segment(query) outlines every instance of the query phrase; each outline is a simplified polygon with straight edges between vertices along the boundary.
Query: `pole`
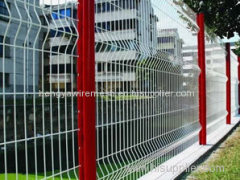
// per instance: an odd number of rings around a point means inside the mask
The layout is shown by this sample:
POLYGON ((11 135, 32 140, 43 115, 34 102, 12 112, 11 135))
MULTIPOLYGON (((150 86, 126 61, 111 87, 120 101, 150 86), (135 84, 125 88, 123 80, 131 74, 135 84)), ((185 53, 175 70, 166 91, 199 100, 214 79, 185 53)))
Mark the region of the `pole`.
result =
POLYGON ((199 135, 199 144, 202 145, 206 145, 207 138, 206 137, 206 83, 205 56, 205 32, 204 19, 204 15, 203 13, 199 13, 197 16, 197 23, 199 27, 198 38, 198 64, 201 71, 200 73, 199 80, 199 120, 201 127, 201 129, 199 135))
POLYGON ((226 89, 226 109, 228 113, 227 115, 226 122, 227 124, 231 124, 231 65, 230 58, 231 60, 230 53, 230 43, 226 43, 226 53, 227 51, 226 60, 226 74, 227 78, 226 89))
POLYGON ((94 39, 95 32, 94 28, 95 24, 94 15, 95 15, 94 8, 94 0, 78 0, 78 28, 79 38, 77 44, 77 52, 78 56, 77 65, 77 90, 79 94, 77 98, 78 118, 78 144, 79 166, 79 179, 84 180, 96 180, 96 132, 95 123, 96 119, 95 114, 96 109, 95 104, 95 96, 88 96, 84 93, 95 92, 95 37, 94 39), (81 92, 84 96, 80 96, 81 92))

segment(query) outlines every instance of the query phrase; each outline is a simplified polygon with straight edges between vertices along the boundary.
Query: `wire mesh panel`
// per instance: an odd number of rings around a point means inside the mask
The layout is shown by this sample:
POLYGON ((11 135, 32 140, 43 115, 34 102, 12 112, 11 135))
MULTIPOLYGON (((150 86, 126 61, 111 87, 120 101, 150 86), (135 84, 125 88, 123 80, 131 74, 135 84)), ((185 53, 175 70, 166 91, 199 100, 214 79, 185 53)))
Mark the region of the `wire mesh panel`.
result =
POLYGON ((197 27, 195 21, 195 15, 181 3, 170 1, 146 0, 142 1, 136 0, 95 0, 95 10, 96 20, 95 24, 96 74, 96 87, 98 94, 96 102, 97 110, 96 120, 97 140, 97 179, 137 179, 183 150, 197 140, 197 136, 191 135, 199 130, 198 115, 198 77, 197 56, 193 53, 197 51, 197 27))
POLYGON ((224 45, 215 37, 212 37, 206 33, 206 45, 205 49, 206 57, 206 80, 207 102, 207 123, 208 127, 213 124, 212 128, 208 128, 208 134, 209 134, 219 126, 217 125, 225 124, 225 119, 227 114, 226 107, 226 79, 227 81, 226 72, 226 53, 224 45))
POLYGON ((239 95, 238 82, 239 84, 238 75, 238 67, 239 65, 237 56, 232 52, 231 53, 231 107, 232 115, 236 115, 238 114, 239 104, 238 99, 239 101, 239 95))
MULTIPOLYGON (((95 45, 95 67, 96 77, 92 79, 96 86, 96 92, 84 92, 96 97, 96 120, 97 172, 94 171, 98 179, 138 179, 159 165, 186 149, 198 140, 199 124, 198 83, 199 69, 197 64, 198 58, 197 33, 199 29, 195 22, 196 16, 185 4, 177 0, 95 0, 95 45)), ((78 169, 85 164, 79 164, 78 156, 79 148, 78 141, 83 141, 86 136, 82 130, 78 128, 84 117, 77 115, 81 113, 77 107, 77 98, 80 94, 77 89, 77 73, 76 64, 79 52, 76 52, 77 43, 81 32, 84 27, 77 26, 78 21, 77 14, 87 18, 81 12, 77 13, 78 0, 0 0, 0 103, 0 179, 79 179, 78 169)), ((214 124, 208 131, 213 131, 226 117, 226 86, 225 51, 218 41, 213 41, 206 36, 207 94, 207 125, 214 124)), ((237 76, 237 59, 232 54, 232 112, 237 112, 238 83, 237 76)))
POLYGON ((69 179, 78 177, 76 170, 78 167, 78 162, 76 154, 77 140, 76 134, 77 130, 76 115, 76 97, 72 96, 76 86, 75 70, 76 56, 75 50, 77 37, 76 22, 76 4, 67 2, 66 0, 60 2, 52 0, 47 1, 31 0, 0 0, 0 30, 1 88, 0 131, 0 179, 40 179, 65 178, 69 179))

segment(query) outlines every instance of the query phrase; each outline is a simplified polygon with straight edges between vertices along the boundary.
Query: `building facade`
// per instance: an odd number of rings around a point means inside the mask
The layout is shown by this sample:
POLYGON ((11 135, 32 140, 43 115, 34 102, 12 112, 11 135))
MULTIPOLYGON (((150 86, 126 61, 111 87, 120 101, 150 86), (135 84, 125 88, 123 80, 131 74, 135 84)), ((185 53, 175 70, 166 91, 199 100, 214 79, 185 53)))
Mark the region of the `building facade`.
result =
POLYGON ((157 41, 158 42, 157 49, 161 52, 165 52, 169 54, 172 60, 178 61, 182 61, 182 53, 183 41, 179 36, 178 30, 176 29, 162 29, 158 30, 157 41))
MULTIPOLYGON (((0 63, 0 87, 1 91, 10 92, 29 92, 38 91, 39 79, 39 38, 39 27, 35 26, 32 26, 32 23, 40 23, 36 13, 33 8, 29 8, 29 13, 31 17, 31 21, 28 16, 25 5, 21 1, 17 2, 10 0, 0 0, 0 63), (22 22, 20 22, 15 19, 19 19, 19 15, 18 12, 21 13, 22 22), (9 17, 11 13, 11 20, 9 17), (16 7, 15 2, 17 5, 16 7)), ((39 0, 34 3, 38 4, 39 0)))
MULTIPOLYGON (((103 0, 95 1, 95 18, 96 64, 96 79, 97 89, 100 91, 104 89, 108 91, 115 90, 122 90, 130 84, 134 86, 136 79, 136 69, 126 67, 134 66, 137 61, 145 59, 157 53, 157 18, 154 14, 154 11, 150 0, 115 0, 109 1, 103 0), (107 84, 113 84, 111 87, 107 84)), ((70 88, 72 82, 74 87, 76 87, 76 83, 75 79, 76 69, 75 65, 76 59, 70 55, 76 52, 66 50, 66 48, 74 49, 73 48, 76 42, 74 38, 69 39, 64 32, 68 31, 74 34, 74 22, 65 23, 69 20, 76 18, 76 5, 74 1, 65 5, 49 6, 45 9, 51 9, 53 18, 50 18, 50 25, 51 32, 49 36, 49 46, 46 48, 52 52, 45 61, 45 74, 47 74, 46 83, 51 84, 53 90, 61 89, 62 91, 65 87, 65 83, 70 88), (66 14, 67 18, 65 16, 59 17, 60 13, 66 14), (59 56, 59 52, 64 54, 60 55, 59 56)))
POLYGON ((96 52, 96 77, 97 89, 100 91, 122 91, 126 90, 128 91, 134 88, 136 80, 136 68, 130 68, 136 65, 136 62, 141 60, 146 59, 156 53, 157 39, 157 18, 154 14, 154 11, 150 0, 111 0, 113 1, 97 0, 95 6, 96 23, 95 26, 96 52), (126 88, 123 87, 130 87, 126 88))
POLYGON ((46 52, 45 59, 44 63, 45 83, 45 89, 50 89, 54 91, 63 91, 67 90, 69 91, 76 88, 76 59, 77 61, 76 52, 76 43, 77 39, 76 30, 76 22, 75 20, 77 15, 76 4, 72 3, 67 4, 51 6, 46 6, 46 13, 52 12, 48 15, 49 27, 50 30, 45 34, 48 36, 48 41, 44 44, 46 52))

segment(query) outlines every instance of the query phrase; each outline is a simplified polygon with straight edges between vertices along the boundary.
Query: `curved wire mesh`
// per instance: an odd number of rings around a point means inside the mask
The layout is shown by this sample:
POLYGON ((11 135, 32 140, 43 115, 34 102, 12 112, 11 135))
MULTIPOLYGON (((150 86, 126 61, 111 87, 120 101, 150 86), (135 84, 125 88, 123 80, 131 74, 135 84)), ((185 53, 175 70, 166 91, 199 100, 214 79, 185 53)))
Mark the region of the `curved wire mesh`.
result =
POLYGON ((239 64, 238 59, 238 58, 232 51, 231 54, 231 107, 232 115, 235 115, 239 114, 239 88, 238 69, 239 64))
POLYGON ((99 95, 96 100, 97 110, 96 128, 97 132, 97 179, 137 179, 162 163, 185 149, 196 140, 196 136, 192 136, 193 132, 197 132, 199 128, 198 117, 198 78, 199 70, 197 66, 197 56, 191 57, 191 53, 196 52, 197 38, 196 33, 198 29, 195 22, 195 15, 186 10, 183 5, 176 2, 151 0, 139 1, 135 0, 131 1, 122 0, 116 1, 110 1, 95 0, 96 21, 95 25, 96 53, 96 88, 99 95), (181 95, 181 93, 191 93, 187 96, 181 95), (192 46, 196 47, 193 51, 190 47, 192 46))
MULTIPOLYGON (((96 94, 96 122, 97 170, 96 175, 98 179, 138 179, 163 163, 186 149, 197 141, 199 129, 198 78, 199 74, 197 38, 198 28, 195 15, 181 0, 95 0, 95 22, 96 94)), ((77 0, 0 0, 0 107, 0 179, 78 179, 78 168, 83 165, 78 163, 78 154, 77 134, 79 130, 77 124, 77 100, 76 67, 77 55, 76 48, 80 31, 77 27, 77 0)), ((225 123, 226 111, 226 86, 225 51, 218 39, 206 35, 207 115, 208 133, 214 131, 221 123, 225 123)), ((236 114, 238 110, 238 95, 237 58, 232 54, 231 68, 232 72, 232 112, 236 114)))
POLYGON ((76 91, 75 74, 76 53, 75 49, 78 36, 76 26, 76 4, 70 3, 69 5, 66 0, 62 1, 48 0, 50 1, 28 0, 0 0, 0 31, 1 67, 0 122, 0 179, 51 179, 54 177, 58 179, 66 178, 69 179, 78 177, 77 173, 78 163, 76 153, 77 141, 76 132, 78 131, 76 120, 76 97, 65 95, 76 91))
POLYGON ((226 83, 227 79, 226 74, 226 53, 225 48, 219 40, 215 38, 213 40, 206 32, 206 45, 205 49, 206 57, 206 78, 207 100, 207 125, 215 124, 212 128, 208 129, 208 133, 210 133, 217 128, 219 124, 224 124, 227 113, 226 108, 226 83))

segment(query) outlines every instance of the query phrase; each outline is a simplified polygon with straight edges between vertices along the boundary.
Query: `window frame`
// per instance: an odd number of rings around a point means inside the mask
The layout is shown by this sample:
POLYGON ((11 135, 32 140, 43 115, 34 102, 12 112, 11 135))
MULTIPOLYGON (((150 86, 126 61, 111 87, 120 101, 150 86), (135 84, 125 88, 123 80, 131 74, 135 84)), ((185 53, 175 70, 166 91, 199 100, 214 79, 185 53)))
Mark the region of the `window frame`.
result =
POLYGON ((5 21, 9 21, 9 18, 3 16, 9 16, 8 7, 10 10, 10 3, 7 3, 7 6, 6 3, 3 1, 5 0, 0 0, 0 20, 5 21))

